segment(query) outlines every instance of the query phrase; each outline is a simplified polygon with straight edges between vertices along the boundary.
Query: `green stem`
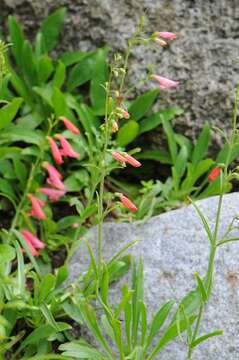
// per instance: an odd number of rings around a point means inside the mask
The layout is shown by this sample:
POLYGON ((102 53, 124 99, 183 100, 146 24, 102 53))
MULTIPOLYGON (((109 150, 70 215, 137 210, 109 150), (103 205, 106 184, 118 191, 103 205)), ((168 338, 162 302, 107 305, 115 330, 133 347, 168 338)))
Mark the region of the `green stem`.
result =
POLYGON ((200 307, 198 315, 196 324, 194 330, 191 342, 190 342, 188 354, 188 360, 192 360, 192 354, 193 350, 192 346, 191 346, 196 339, 197 337, 198 332, 200 327, 200 323, 202 318, 204 307, 204 303, 202 303, 200 307))

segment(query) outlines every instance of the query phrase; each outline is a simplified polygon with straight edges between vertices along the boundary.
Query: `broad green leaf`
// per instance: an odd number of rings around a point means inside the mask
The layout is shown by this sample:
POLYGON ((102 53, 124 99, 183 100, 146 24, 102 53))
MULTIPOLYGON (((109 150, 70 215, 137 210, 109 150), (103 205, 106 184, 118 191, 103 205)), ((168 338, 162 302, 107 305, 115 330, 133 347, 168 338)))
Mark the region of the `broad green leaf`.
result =
POLYGON ((180 115, 184 112, 181 108, 173 107, 168 109, 163 109, 147 117, 142 119, 139 124, 140 126, 139 130, 139 134, 149 131, 157 127, 157 126, 162 124, 162 120, 164 119, 168 121, 174 119, 175 116, 180 115))
POLYGON ((134 120, 138 120, 142 118, 152 106, 156 99, 158 94, 159 94, 159 90, 158 89, 154 89, 146 92, 142 95, 138 96, 131 104, 128 110, 132 119, 134 120))
POLYGON ((16 253, 14 248, 12 246, 5 244, 0 244, 0 256, 1 262, 8 262, 12 261, 16 257, 16 253))
POLYGON ((66 265, 65 265, 61 266, 61 267, 57 269, 56 278, 56 282, 55 287, 56 287, 60 286, 68 277, 69 275, 68 269, 66 265))
POLYGON ((71 216, 66 216, 60 219, 57 223, 57 227, 59 231, 61 231, 68 228, 69 226, 70 228, 73 224, 78 223, 79 223, 79 216, 75 215, 69 215, 71 216))
POLYGON ((184 174, 187 165, 188 155, 187 149, 184 145, 180 150, 176 158, 175 167, 175 169, 177 173, 178 178, 181 179, 184 174))
POLYGON ((41 303, 47 299, 50 293, 54 290, 56 282, 56 277, 52 274, 48 274, 44 276, 41 282, 39 292, 39 303, 41 303))
POLYGON ((37 78, 38 80, 37 73, 36 60, 34 57, 33 51, 30 43, 28 42, 30 41, 25 40, 22 50, 22 69, 24 73, 24 77, 31 86, 37 85, 37 78))
POLYGON ((0 178, 0 193, 4 194, 5 195, 11 199, 16 200, 16 196, 15 193, 14 188, 11 183, 11 182, 8 181, 4 179, 0 178))
POLYGON ((139 125, 136 121, 132 120, 129 120, 121 127, 117 134, 117 142, 119 146, 123 147, 129 144, 130 143, 137 137, 139 129, 139 125))
POLYGON ((66 178, 64 182, 67 189, 67 191, 72 192, 78 191, 78 192, 87 184, 89 180, 89 176, 88 172, 84 169, 83 169, 76 171, 66 178))
POLYGON ((44 136, 41 130, 28 130, 27 132, 25 126, 15 125, 11 125, 6 128, 0 132, 0 144, 8 143, 9 142, 11 143, 21 141, 37 145, 40 145, 44 139, 44 136))
POLYGON ((64 83, 66 74, 65 71, 66 71, 65 66, 63 62, 59 61, 57 66, 56 69, 53 79, 52 84, 53 82, 53 87, 61 88, 64 83))
POLYGON ((96 63, 97 52, 93 52, 91 53, 90 53, 77 63, 72 69, 69 74, 67 84, 67 89, 70 91, 74 90, 77 87, 83 84, 92 79, 92 78, 94 71, 95 61, 96 63))
POLYGON ((217 164, 218 163, 222 163, 226 164, 227 160, 229 164, 236 159, 239 155, 239 143, 234 144, 231 150, 227 142, 225 144, 219 153, 216 159, 217 164))
POLYGON ((83 324, 83 320, 82 315, 78 306, 74 304, 69 300, 68 300, 64 302, 62 306, 66 314, 72 319, 78 323, 83 324))
POLYGON ((52 59, 47 55, 42 55, 38 61, 37 65, 38 71, 38 76, 39 84, 43 84, 48 80, 52 73, 54 68, 52 63, 52 59))
POLYGON ((35 92, 35 93, 39 95, 45 103, 52 107, 53 107, 52 101, 53 91, 52 87, 48 85, 47 86, 37 87, 39 86, 34 86, 33 89, 35 92))
POLYGON ((139 135, 140 135, 151 130, 155 128, 159 125, 162 124, 162 118, 160 110, 159 112, 153 114, 147 117, 142 119, 139 123, 139 135))
POLYGON ((0 158, 5 158, 5 159, 14 157, 15 154, 17 154, 21 153, 22 149, 19 147, 10 146, 8 147, 1 147, 0 150, 0 158))
POLYGON ((177 163, 176 162, 177 156, 177 144, 175 138, 174 132, 172 127, 168 120, 164 119, 163 120, 162 122, 164 131, 166 133, 168 144, 168 146, 173 164, 177 163))
POLYGON ((61 90, 56 87, 54 87, 52 97, 52 104, 57 118, 66 114, 67 108, 67 107, 64 94, 61 91, 61 90))
POLYGON ((159 151, 155 150, 150 151, 144 151, 141 153, 137 154, 136 158, 139 159, 151 160, 158 161, 161 163, 166 164, 172 164, 171 158, 168 152, 167 152, 163 150, 159 151))
POLYGON ((199 162, 199 161, 203 160, 204 157, 208 149, 210 141, 210 128, 208 123, 206 123, 203 128, 199 136, 194 149, 192 156, 192 162, 193 166, 196 166, 199 162))
POLYGON ((54 12, 43 21, 41 28, 41 32, 43 36, 44 45, 46 52, 48 52, 54 48, 57 43, 59 36, 64 24, 64 20, 66 15, 66 9, 64 8, 60 8, 54 12))
POLYGON ((93 75, 91 80, 90 89, 90 97, 92 105, 93 108, 96 113, 100 115, 104 115, 105 107, 106 92, 104 88, 106 81, 107 83, 108 77, 108 71, 107 56, 109 49, 107 48, 103 48, 105 49, 99 49, 96 54, 95 61, 95 63, 93 71, 93 75))
POLYGON ((33 106, 33 101, 32 96, 24 82, 21 77, 20 77, 15 73, 13 69, 11 69, 11 76, 10 80, 13 87, 17 93, 19 95, 29 104, 27 105, 33 106))
POLYGON ((14 98, 10 103, 1 108, 0 109, 0 129, 4 128, 5 127, 11 123, 15 117, 22 103, 22 98, 14 98))
POLYGON ((8 23, 10 35, 10 41, 12 44, 11 50, 14 56, 15 60, 19 67, 21 67, 22 61, 22 52, 23 44, 25 40, 23 32, 20 26, 16 20, 13 16, 9 16, 8 19, 8 23))
POLYGON ((74 64, 80 61, 88 55, 88 53, 87 52, 77 51, 70 51, 72 52, 67 52, 63 54, 60 58, 60 59, 64 64, 66 67, 74 64))
POLYGON ((80 341, 82 342, 73 342, 67 343, 60 345, 59 350, 63 351, 63 355, 71 357, 78 359, 100 360, 102 360, 106 358, 96 349, 90 345, 85 342, 80 341))
POLYGON ((206 159, 201 161, 195 166, 194 168, 192 164, 188 164, 187 173, 186 177, 183 182, 181 186, 181 188, 185 190, 187 189, 191 189, 192 187, 201 176, 208 172, 208 171, 212 166, 214 163, 215 162, 211 159, 206 159))

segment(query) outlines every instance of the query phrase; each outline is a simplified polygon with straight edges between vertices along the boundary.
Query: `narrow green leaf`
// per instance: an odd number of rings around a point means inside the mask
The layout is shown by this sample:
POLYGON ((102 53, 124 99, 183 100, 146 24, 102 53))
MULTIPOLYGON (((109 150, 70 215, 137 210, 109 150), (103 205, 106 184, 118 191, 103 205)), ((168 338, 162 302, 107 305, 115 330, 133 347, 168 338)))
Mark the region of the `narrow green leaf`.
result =
POLYGON ((202 280, 201 279, 198 273, 195 273, 195 278, 197 282, 198 286, 202 299, 202 301, 206 302, 208 298, 207 291, 202 280))
MULTIPOLYGON (((158 353, 163 347, 176 338, 179 334, 183 332, 187 329, 188 324, 187 320, 184 319, 179 322, 179 330, 177 324, 175 323, 168 328, 165 332, 163 336, 162 336, 153 350, 150 354, 146 359, 147 360, 152 360, 158 353), (179 331, 180 328, 180 332, 179 331)), ((189 317, 189 323, 191 324, 195 321, 196 317, 196 316, 193 315, 189 317)))
POLYGON ((204 335, 196 339, 191 345, 192 348, 195 348, 197 346, 201 343, 212 337, 219 336, 219 335, 223 335, 223 330, 219 330, 212 332, 204 335))
POLYGON ((23 32, 20 26, 16 20, 13 16, 9 16, 8 19, 8 23, 10 35, 10 41, 12 44, 11 50, 14 56, 16 62, 21 68, 22 58, 22 51, 24 40, 25 40, 23 32))
POLYGON ((148 336, 145 350, 147 350, 150 345, 151 345, 154 338, 159 332, 159 331, 166 320, 175 302, 173 301, 169 301, 161 307, 155 315, 152 321, 149 333, 149 336, 148 336))
POLYGON ((175 164, 177 156, 177 144, 174 136, 174 132, 172 127, 168 120, 163 119, 162 124, 163 124, 163 128, 165 132, 167 137, 168 145, 171 157, 173 164, 175 164))
POLYGON ((193 166, 195 166, 202 160, 206 153, 208 149, 210 141, 210 128, 208 123, 205 123, 205 124, 199 136, 195 146, 194 149, 192 156, 192 162, 193 166))
POLYGON ((136 158, 139 159, 151 160, 158 161, 163 164, 172 164, 172 161, 169 153, 163 150, 158 151, 156 150, 147 151, 144 151, 136 155, 136 158))

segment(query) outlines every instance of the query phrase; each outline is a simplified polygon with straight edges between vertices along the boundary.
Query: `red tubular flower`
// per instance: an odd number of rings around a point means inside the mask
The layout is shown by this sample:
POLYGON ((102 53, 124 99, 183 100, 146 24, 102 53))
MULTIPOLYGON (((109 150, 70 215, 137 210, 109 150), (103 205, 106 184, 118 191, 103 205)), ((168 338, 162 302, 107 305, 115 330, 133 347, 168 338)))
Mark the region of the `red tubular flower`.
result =
POLYGON ((44 165, 43 166, 48 172, 49 177, 47 179, 47 183, 53 187, 59 190, 65 191, 65 186, 63 182, 61 181, 62 177, 62 176, 55 167, 50 164, 46 162, 42 164, 44 165))
POLYGON ((140 167, 142 164, 137 160, 135 158, 128 154, 126 154, 125 156, 124 154, 125 161, 134 167, 140 167))
POLYGON ((137 211, 137 208, 132 201, 129 200, 125 195, 121 194, 118 196, 120 196, 120 200, 124 207, 125 207, 129 210, 134 213, 137 211))
POLYGON ((33 256, 38 256, 39 254, 40 253, 36 250, 39 249, 43 249, 45 246, 45 244, 29 231, 27 230, 22 230, 21 233, 24 239, 28 246, 30 251, 33 256))
POLYGON ((122 165, 125 164, 126 160, 125 157, 118 152, 112 152, 112 157, 117 161, 121 163, 122 165))
POLYGON ((28 197, 31 202, 32 206, 32 208, 30 212, 29 213, 30 216, 37 218, 40 220, 42 220, 46 219, 46 216, 42 209, 43 205, 44 207, 44 202, 41 200, 37 198, 31 194, 29 194, 28 197))
POLYGON ((221 169, 218 167, 214 167, 216 168, 212 169, 208 176, 208 181, 211 182, 215 181, 220 175, 221 169))
POLYGON ((171 32, 155 32, 155 34, 158 38, 159 37, 166 39, 172 40, 177 38, 176 34, 175 34, 171 32))
POLYGON ((61 147, 60 151, 62 156, 64 156, 74 158, 79 158, 80 156, 80 154, 76 153, 70 144, 61 134, 57 134, 55 137, 60 140, 61 146, 61 147))
POLYGON ((48 188, 40 188, 39 191, 40 192, 48 196, 50 201, 54 202, 59 201, 60 198, 65 195, 65 191, 64 190, 60 190, 48 188))
POLYGON ((151 77, 151 79, 158 82, 161 89, 167 89, 177 87, 179 85, 179 81, 174 81, 166 78, 159 75, 153 74, 151 77))
POLYGON ((55 141, 50 137, 48 137, 48 141, 50 145, 51 149, 51 152, 54 159, 57 164, 62 164, 63 162, 62 155, 59 148, 58 147, 55 141))
POLYGON ((80 135, 80 130, 68 119, 65 117, 60 117, 60 121, 61 120, 63 121, 66 128, 73 133, 78 135, 79 133, 80 135))

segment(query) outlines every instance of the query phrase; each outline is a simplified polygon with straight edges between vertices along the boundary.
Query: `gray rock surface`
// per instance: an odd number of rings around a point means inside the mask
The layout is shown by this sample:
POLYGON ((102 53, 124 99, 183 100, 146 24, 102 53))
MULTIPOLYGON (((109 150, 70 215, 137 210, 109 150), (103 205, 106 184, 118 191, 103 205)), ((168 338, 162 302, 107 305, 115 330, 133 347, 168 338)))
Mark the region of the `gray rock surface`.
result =
MULTIPOLYGON (((185 108, 185 116, 178 120, 182 129, 194 136, 205 121, 208 120, 222 129, 229 127, 232 107, 232 95, 234 87, 237 82, 238 64, 234 60, 239 58, 239 5, 238 0, 214 0, 210 1, 200 0, 189 0, 183 1, 177 0, 50 0, 0 0, 0 25, 6 30, 7 14, 14 13, 23 24, 28 35, 32 38, 43 18, 51 11, 61 6, 66 6, 68 13, 65 30, 58 50, 67 49, 91 49, 106 43, 118 50, 123 50, 128 37, 133 31, 138 18, 144 11, 147 15, 147 30, 149 34, 156 30, 177 32, 178 40, 173 43, 168 50, 158 52, 153 49, 146 51, 142 48, 138 48, 134 55, 133 64, 133 75, 139 76, 140 72, 150 63, 154 65, 157 72, 161 74, 181 81, 181 86, 175 91, 163 93, 158 103, 159 108, 172 103, 185 108)), ((155 145, 159 142, 158 136, 153 136, 155 145)))
MULTIPOLYGON (((145 272, 145 298, 151 315, 162 303, 170 299, 174 299, 178 302, 189 291, 195 287, 194 273, 198 272, 202 278, 207 268, 208 252, 208 241, 203 227, 192 206, 188 206, 178 210, 171 211, 155 217, 144 223, 105 223, 104 228, 104 255, 107 260, 117 251, 126 244, 131 241, 138 239, 139 243, 132 248, 132 252, 137 258, 144 256, 145 272)), ((193 360, 236 360, 239 356, 239 303, 238 299, 239 291, 239 243, 232 243, 219 248, 216 259, 216 267, 215 284, 212 297, 207 307, 203 324, 203 332, 218 329, 224 329, 224 335, 210 340, 199 346, 195 352, 193 360)), ((223 234, 233 217, 239 213, 239 192, 224 196, 220 229, 220 234, 223 234)), ((186 360, 186 348, 184 343, 179 340, 166 348, 158 358, 165 360, 186 360)), ((71 267, 71 279, 76 279, 78 273, 85 269, 88 259, 87 251, 81 247, 72 258, 71 267)), ((213 227, 218 200, 217 196, 204 200, 197 203, 213 227)), ((96 248, 96 227, 87 234, 94 249, 96 248)), ((118 292, 117 286, 114 290, 114 299, 118 292)))

